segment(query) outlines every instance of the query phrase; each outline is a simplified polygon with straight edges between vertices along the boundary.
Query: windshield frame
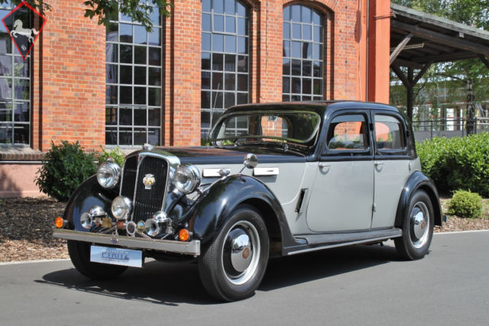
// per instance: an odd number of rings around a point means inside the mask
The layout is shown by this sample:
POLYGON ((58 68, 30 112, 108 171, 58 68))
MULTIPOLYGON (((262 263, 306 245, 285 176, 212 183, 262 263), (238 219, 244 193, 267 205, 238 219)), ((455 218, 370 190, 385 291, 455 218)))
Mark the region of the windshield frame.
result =
POLYGON ((239 142, 240 145, 247 145, 259 143, 282 144, 292 144, 310 147, 315 145, 319 136, 320 130, 322 123, 322 118, 320 114, 313 110, 291 110, 278 109, 274 110, 257 110, 235 111, 222 115, 212 129, 209 135, 210 144, 223 146, 236 144, 237 140, 245 140, 244 142, 239 142), (222 135, 223 131, 222 129, 225 122, 238 117, 248 117, 253 116, 262 118, 265 117, 276 117, 285 119, 288 116, 297 116, 301 114, 306 114, 317 119, 315 126, 311 130, 310 135, 304 139, 299 139, 288 137, 282 137, 271 135, 252 135, 248 133, 241 135, 222 135), (226 141, 230 141, 227 145, 222 143, 226 141), (247 142, 246 139, 253 139, 253 141, 247 142))

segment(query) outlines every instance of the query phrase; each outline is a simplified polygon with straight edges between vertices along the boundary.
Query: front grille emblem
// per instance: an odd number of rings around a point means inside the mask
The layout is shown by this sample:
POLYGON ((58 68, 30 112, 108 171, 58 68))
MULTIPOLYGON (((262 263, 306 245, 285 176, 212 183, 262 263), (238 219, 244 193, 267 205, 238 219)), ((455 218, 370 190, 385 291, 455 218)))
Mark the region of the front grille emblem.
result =
POLYGON ((143 184, 145 185, 145 189, 149 190, 155 182, 156 180, 153 174, 146 174, 144 178, 143 179, 143 184))

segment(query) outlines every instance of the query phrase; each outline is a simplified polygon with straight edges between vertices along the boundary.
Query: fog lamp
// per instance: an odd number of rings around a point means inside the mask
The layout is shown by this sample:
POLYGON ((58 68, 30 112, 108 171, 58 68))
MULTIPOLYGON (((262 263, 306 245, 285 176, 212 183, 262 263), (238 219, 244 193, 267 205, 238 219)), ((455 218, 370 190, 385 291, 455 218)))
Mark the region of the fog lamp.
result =
POLYGON ((91 214, 86 212, 82 214, 80 218, 80 222, 83 228, 88 229, 89 229, 92 227, 93 223, 93 219, 91 214))
POLYGON ((126 219, 129 217, 132 211, 132 203, 130 199, 126 197, 122 196, 117 196, 112 202, 111 208, 113 216, 117 219, 121 220, 126 219))

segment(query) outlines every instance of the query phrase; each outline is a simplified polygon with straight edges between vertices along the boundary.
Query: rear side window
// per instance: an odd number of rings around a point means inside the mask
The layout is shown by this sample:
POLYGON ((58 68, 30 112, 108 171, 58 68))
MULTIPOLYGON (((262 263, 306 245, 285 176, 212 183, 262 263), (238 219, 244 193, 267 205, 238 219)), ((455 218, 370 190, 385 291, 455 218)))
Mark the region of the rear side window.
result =
POLYGON ((377 151, 381 152, 388 151, 395 151, 404 150, 406 147, 406 143, 404 130, 402 122, 396 117, 388 115, 380 114, 375 114, 375 139, 376 147, 377 151))
POLYGON ((369 148, 368 141, 368 132, 366 120, 364 116, 360 114, 349 114, 336 117, 332 120, 328 133, 327 142, 327 147, 329 150, 340 151, 364 151, 369 148))

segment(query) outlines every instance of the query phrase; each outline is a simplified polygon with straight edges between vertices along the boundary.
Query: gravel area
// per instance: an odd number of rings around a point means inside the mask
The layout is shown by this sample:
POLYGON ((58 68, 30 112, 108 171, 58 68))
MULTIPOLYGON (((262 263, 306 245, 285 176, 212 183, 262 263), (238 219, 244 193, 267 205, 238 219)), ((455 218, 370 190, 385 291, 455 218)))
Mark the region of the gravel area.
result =
MULTIPOLYGON (((54 220, 56 216, 61 216, 64 210, 65 203, 61 203, 51 198, 43 197, 38 198, 0 198, 0 262, 8 262, 32 260, 57 259, 62 259, 69 258, 66 246, 66 241, 52 238, 52 229, 54 220)), ((476 219, 466 219, 450 216, 447 222, 441 227, 436 227, 435 232, 446 232, 489 229, 489 200, 485 200, 484 218, 476 219)), ((442 199, 442 204, 445 210, 448 199, 442 199)))

